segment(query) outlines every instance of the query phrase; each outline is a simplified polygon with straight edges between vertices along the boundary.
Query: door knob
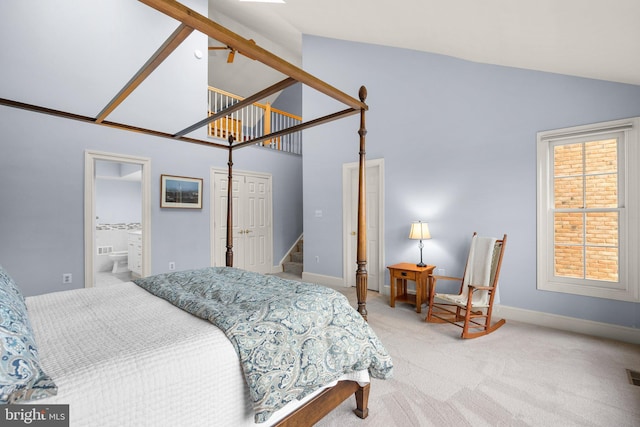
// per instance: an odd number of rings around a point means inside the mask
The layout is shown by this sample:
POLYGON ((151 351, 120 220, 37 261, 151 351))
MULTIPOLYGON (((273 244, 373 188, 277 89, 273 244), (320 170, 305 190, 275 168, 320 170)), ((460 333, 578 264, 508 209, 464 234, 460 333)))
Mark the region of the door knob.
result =
POLYGON ((354 232, 353 230, 351 233, 352 236, 355 236, 356 234, 355 230, 354 232))

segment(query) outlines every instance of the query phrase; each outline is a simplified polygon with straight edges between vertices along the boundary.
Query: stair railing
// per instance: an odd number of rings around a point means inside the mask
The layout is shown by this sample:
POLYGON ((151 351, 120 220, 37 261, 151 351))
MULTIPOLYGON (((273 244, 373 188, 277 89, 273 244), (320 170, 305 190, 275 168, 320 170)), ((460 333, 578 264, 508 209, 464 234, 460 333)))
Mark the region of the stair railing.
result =
MULTIPOLYGON (((302 118, 287 112, 274 108, 269 104, 254 103, 248 106, 210 123, 208 133, 210 137, 228 140, 229 135, 233 135, 236 141, 246 141, 288 128, 302 122, 302 118)), ((302 143, 301 132, 296 132, 258 143, 258 145, 281 151, 299 155, 302 155, 302 143)), ((209 116, 244 99, 228 92, 209 86, 208 91, 209 116)))

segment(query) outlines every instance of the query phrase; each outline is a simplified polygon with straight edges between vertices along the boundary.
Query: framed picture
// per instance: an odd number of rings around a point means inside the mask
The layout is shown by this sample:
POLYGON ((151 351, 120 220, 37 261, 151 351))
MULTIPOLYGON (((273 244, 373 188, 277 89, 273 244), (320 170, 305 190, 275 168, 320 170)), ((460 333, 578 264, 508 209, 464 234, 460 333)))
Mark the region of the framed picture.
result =
POLYGON ((202 193, 203 179, 199 178, 194 178, 166 175, 161 175, 161 199, 160 208, 177 208, 202 209, 202 193))

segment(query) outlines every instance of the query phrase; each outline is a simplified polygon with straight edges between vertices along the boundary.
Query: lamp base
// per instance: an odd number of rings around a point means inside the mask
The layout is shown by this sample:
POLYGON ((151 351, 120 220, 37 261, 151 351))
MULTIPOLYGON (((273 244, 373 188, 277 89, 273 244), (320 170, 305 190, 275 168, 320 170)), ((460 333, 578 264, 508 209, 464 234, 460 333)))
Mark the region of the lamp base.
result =
POLYGON ((423 261, 423 254, 422 252, 423 248, 423 244, 421 239, 419 243, 420 255, 420 263, 416 264, 419 267, 426 267, 426 265, 423 261))

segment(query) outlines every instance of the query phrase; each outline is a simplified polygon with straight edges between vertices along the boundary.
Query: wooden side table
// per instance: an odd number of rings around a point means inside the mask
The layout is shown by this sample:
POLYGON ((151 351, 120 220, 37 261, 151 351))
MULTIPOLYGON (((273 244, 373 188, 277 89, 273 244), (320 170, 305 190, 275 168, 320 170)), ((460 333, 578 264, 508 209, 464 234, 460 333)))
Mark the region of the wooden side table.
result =
POLYGON ((431 286, 429 286, 429 278, 433 273, 435 266, 429 265, 425 267, 419 267, 415 264, 409 263, 400 263, 388 267, 390 274, 390 306, 395 307, 395 301, 405 302, 416 305, 416 313, 421 313, 421 305, 428 301, 431 286), (410 280, 416 282, 416 295, 408 294, 407 289, 407 281, 410 280))

